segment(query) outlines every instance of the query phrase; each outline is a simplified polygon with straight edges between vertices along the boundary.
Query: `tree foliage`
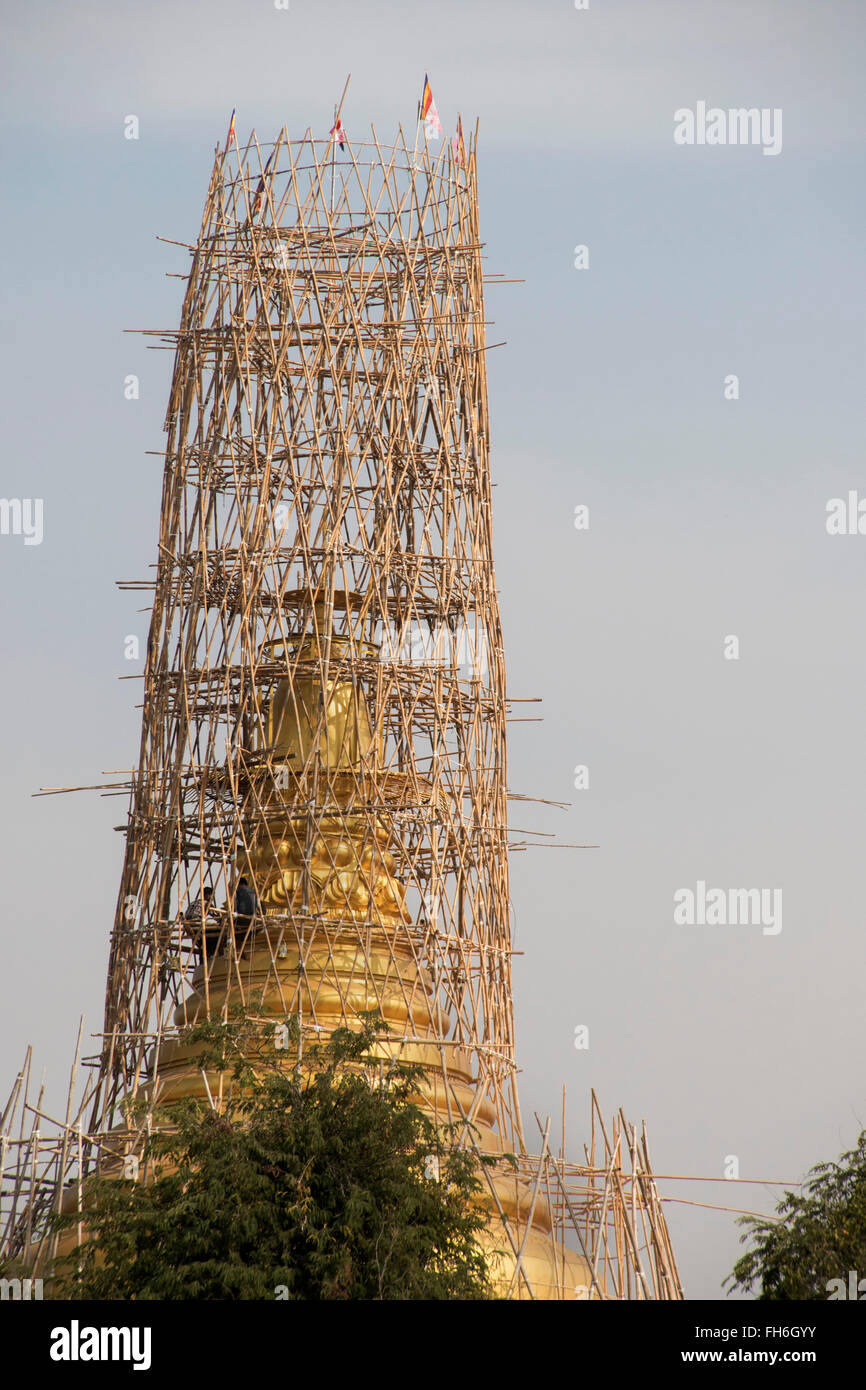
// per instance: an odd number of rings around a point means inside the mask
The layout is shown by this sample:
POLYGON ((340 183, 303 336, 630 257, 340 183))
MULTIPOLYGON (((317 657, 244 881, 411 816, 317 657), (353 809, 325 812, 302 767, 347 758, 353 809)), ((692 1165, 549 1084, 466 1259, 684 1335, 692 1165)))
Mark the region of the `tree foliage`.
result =
MULTIPOLYGON (((54 1296, 81 1299, 473 1299, 493 1296, 486 1263, 477 1239, 486 1219, 476 1200, 482 1185, 474 1157, 453 1148, 417 1104, 418 1069, 371 1056, 382 1022, 366 1015, 360 1031, 339 1030, 300 1057, 297 1031, 292 1034, 293 1066, 274 1067, 273 1024, 265 1034, 245 1017, 227 1025, 205 1024, 188 1036, 204 1046, 200 1061, 231 1076, 230 1099, 221 1112, 192 1100, 166 1110, 144 1148, 139 1181, 97 1175, 86 1184, 84 1240, 57 1268, 54 1296)), ((75 1214, 57 1218, 64 1229, 76 1224, 75 1214)))
POLYGON ((753 1240, 753 1247, 739 1259, 724 1284, 747 1291, 759 1287, 758 1300, 818 1300, 834 1296, 834 1281, 842 1280, 847 1287, 850 1270, 866 1278, 866 1131, 862 1132, 856 1148, 843 1154, 837 1162, 816 1164, 799 1194, 787 1190, 778 1205, 776 1219, 745 1217, 739 1222, 747 1228, 741 1242, 753 1240))

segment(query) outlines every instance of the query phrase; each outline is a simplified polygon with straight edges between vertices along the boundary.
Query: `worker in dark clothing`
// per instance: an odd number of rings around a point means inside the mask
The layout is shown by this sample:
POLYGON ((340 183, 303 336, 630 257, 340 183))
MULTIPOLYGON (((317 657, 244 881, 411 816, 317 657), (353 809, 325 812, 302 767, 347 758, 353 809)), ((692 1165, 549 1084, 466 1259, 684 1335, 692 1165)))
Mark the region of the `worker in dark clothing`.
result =
POLYGON ((189 924, 192 933, 197 940, 201 951, 201 959, 203 964, 217 954, 221 931, 220 924, 211 913, 211 907, 214 891, 212 887, 205 887, 188 906, 184 915, 184 921, 189 924))
POLYGON ((206 918, 213 896, 213 888, 205 887, 201 893, 189 904, 184 914, 184 920, 189 923, 197 923, 206 918), (202 905, 204 903, 204 911, 202 905))
POLYGON ((235 921, 238 926, 248 927, 259 908, 259 904, 255 893, 251 888, 246 877, 240 877, 236 890, 234 907, 235 913, 235 921))

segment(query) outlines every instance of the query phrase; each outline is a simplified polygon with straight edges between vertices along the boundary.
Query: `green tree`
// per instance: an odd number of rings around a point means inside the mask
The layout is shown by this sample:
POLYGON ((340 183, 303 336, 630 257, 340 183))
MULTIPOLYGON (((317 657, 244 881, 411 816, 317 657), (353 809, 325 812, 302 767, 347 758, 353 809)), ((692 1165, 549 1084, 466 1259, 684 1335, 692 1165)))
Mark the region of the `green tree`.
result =
MULTIPOLYGON (((273 1058, 273 1025, 263 1034, 245 1018, 228 1025, 206 1024, 190 1033, 190 1039, 205 1044, 201 1064, 230 1071, 232 1098, 222 1114, 193 1101, 165 1110, 142 1155, 142 1182, 97 1175, 86 1184, 85 1239, 57 1268, 53 1297, 81 1299, 479 1299, 493 1296, 486 1263, 477 1239, 486 1222, 476 1200, 482 1186, 474 1157, 453 1148, 416 1103, 419 1069, 374 1058, 370 1052, 382 1025, 369 1015, 360 1031, 338 1030, 327 1043, 312 1046, 290 1069, 261 1071, 266 1057, 273 1058)), ((75 1214, 56 1218, 62 1229, 75 1225, 75 1214)))
POLYGON ((849 1270, 859 1271, 859 1277, 866 1277, 866 1131, 862 1132, 856 1148, 843 1154, 837 1162, 817 1164, 811 1171, 799 1195, 787 1190, 777 1207, 776 1218, 742 1217, 739 1223, 747 1228, 740 1241, 753 1241, 753 1246, 737 1262, 724 1284, 750 1292, 757 1286, 759 1300, 826 1300, 834 1290, 833 1280, 842 1280, 847 1288, 849 1270))

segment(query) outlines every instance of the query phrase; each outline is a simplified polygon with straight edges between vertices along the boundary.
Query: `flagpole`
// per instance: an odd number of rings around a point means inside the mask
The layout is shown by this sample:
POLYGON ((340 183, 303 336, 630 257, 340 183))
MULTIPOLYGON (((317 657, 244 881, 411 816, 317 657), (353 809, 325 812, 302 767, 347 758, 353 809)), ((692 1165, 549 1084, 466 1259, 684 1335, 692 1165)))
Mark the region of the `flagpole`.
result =
POLYGON ((335 102, 334 107, 334 123, 332 141, 331 164, 330 197, 330 212, 333 216, 334 198, 335 168, 335 157, 338 138, 337 131, 337 105, 335 102))
POLYGON ((415 146, 413 154, 413 172, 417 170, 417 158, 418 138, 420 129, 421 117, 421 103, 418 101, 417 106, 416 133, 415 138, 415 146))
POLYGON ((339 104, 334 107, 334 125, 332 133, 331 174, 330 207, 331 214, 333 214, 335 170, 335 158, 338 139, 338 125, 343 105, 351 78, 351 72, 347 77, 339 104))
POLYGON ((351 78, 351 72, 347 77, 346 81, 337 111, 337 116, 340 116, 345 98, 351 78))
POLYGON ((221 167, 223 166, 231 144, 232 123, 235 115, 235 109, 233 109, 226 138, 226 141, 222 151, 222 156, 221 167))
POLYGON ((220 162, 220 182, 222 183, 225 167, 233 139, 237 150, 237 136, 235 126, 236 108, 233 108, 230 119, 229 128, 227 133, 225 147, 223 148, 222 155, 220 162))

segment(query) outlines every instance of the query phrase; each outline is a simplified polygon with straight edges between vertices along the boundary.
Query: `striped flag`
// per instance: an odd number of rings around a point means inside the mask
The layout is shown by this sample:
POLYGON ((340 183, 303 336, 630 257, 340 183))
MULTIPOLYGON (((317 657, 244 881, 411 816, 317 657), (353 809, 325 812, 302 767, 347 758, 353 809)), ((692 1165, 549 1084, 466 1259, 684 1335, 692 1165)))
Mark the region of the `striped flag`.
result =
POLYGON ((442 127, 433 97, 428 77, 425 73, 425 80, 420 109, 420 120, 425 124, 425 139, 438 138, 442 133, 442 127))
POLYGON ((338 146, 342 150, 344 149, 347 137, 341 118, 338 117, 335 124, 331 129, 329 135, 335 135, 338 146))
POLYGON ((261 178, 258 184, 254 197, 250 216, 250 220, 254 220, 260 210, 266 185, 266 181, 270 166, 276 152, 277 151, 273 150, 267 161, 261 178))
POLYGON ((453 140, 454 155, 456 164, 460 167, 466 168, 466 153, 462 125, 462 118, 458 116, 457 129, 457 133, 453 140))
POLYGON ((233 141, 237 145, 235 127, 236 109, 233 109, 231 116, 226 140, 225 148, 227 151, 233 141))

